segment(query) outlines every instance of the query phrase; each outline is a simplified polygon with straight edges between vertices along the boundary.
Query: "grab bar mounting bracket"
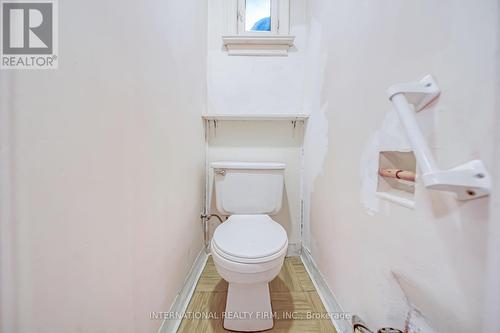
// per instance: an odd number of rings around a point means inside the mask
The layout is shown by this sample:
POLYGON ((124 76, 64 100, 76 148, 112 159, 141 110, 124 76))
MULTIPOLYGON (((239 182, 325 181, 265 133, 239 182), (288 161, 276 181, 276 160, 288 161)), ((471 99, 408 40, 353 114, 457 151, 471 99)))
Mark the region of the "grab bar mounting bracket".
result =
POLYGON ((436 99, 439 97, 441 91, 436 81, 431 75, 428 75, 418 82, 413 82, 396 84, 390 87, 388 90, 389 99, 392 100, 393 97, 398 94, 404 94, 407 100, 410 104, 414 105, 416 113, 424 109, 436 99))

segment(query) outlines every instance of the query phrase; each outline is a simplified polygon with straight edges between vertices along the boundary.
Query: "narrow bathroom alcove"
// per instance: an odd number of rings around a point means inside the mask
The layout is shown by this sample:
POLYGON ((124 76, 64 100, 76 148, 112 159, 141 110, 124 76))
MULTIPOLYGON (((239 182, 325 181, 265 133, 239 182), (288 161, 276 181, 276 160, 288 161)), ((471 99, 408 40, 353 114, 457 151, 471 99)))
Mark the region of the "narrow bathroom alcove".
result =
MULTIPOLYGON (((300 243, 301 225, 301 172, 304 123, 306 118, 269 116, 238 117, 234 116, 219 116, 212 118, 206 118, 206 191, 206 211, 212 213, 217 213, 214 196, 213 170, 209 167, 211 163, 218 161, 279 162, 286 164, 283 204, 281 211, 274 217, 287 231, 289 239, 289 255, 293 253, 298 256, 301 247, 300 243)), ((218 224, 218 223, 214 221, 209 226, 209 240, 218 224)))
POLYGON ((500 0, 463 1, 237 0, 120 0, 0 0, 0 267, 0 333, 220 333, 243 332, 294 333, 500 333, 500 56, 500 0))
MULTIPOLYGON (((377 190, 377 195, 385 200, 395 203, 408 208, 415 208, 415 203, 414 197, 415 193, 415 182, 403 179, 382 176, 379 171, 378 177, 377 190)), ((416 160, 413 152, 393 151, 381 151, 379 154, 379 170, 396 170, 403 171, 415 174, 416 170, 416 160)))

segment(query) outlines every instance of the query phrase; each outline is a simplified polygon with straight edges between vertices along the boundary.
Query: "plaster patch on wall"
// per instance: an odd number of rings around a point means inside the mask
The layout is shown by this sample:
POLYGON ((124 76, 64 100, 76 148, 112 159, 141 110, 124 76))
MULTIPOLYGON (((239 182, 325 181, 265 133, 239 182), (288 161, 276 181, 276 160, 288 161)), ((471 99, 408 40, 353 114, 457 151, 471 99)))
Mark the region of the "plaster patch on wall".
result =
MULTIPOLYGON (((471 331, 472 328, 461 327, 459 323, 459 317, 468 315, 467 307, 468 303, 466 297, 461 293, 459 284, 455 281, 448 281, 448 283, 457 285, 449 291, 445 291, 445 297, 442 295, 439 297, 434 296, 432 291, 435 281, 423 281, 417 282, 416 278, 398 271, 392 271, 392 275, 403 294, 409 310, 406 324, 408 328, 412 328, 408 332, 432 333, 445 332, 445 327, 454 327, 454 332, 467 331, 471 331), (446 304, 449 300, 453 301, 457 308, 452 312, 446 304)), ((473 330, 479 332, 480 328, 473 330)))
POLYGON ((310 25, 306 58, 306 66, 304 82, 304 91, 303 110, 310 115, 304 137, 304 144, 303 149, 304 153, 303 178, 303 218, 302 239, 303 245, 310 250, 310 226, 309 222, 310 208, 310 200, 311 194, 314 190, 314 180, 323 173, 323 167, 328 149, 328 120, 326 116, 326 111, 328 108, 328 103, 322 104, 321 97, 324 81, 324 76, 327 60, 327 54, 323 47, 323 37, 321 25, 317 21, 313 19, 310 25))
POLYGON ((409 311, 407 319, 405 325, 405 332, 410 333, 438 333, 434 329, 430 327, 426 319, 419 310, 414 308, 409 311))
POLYGON ((380 198, 376 195, 378 179, 379 159, 379 153, 382 151, 394 151, 407 152, 411 151, 411 147, 403 128, 395 111, 391 110, 386 115, 380 129, 370 136, 360 157, 360 177, 361 181, 360 196, 360 200, 367 214, 372 215, 380 211, 380 198))
POLYGON ((325 104, 318 110, 311 113, 306 132, 306 136, 304 142, 304 150, 307 155, 304 165, 305 172, 304 175, 304 183, 308 185, 307 188, 309 193, 314 192, 314 182, 317 177, 323 174, 323 165, 328 149, 328 122, 325 113, 328 108, 328 104, 325 104))
POLYGON ((379 211, 379 205, 380 199, 375 195, 377 187, 377 179, 379 144, 379 132, 377 131, 370 137, 360 158, 360 177, 361 181, 360 196, 360 200, 364 207, 367 214, 372 215, 379 211))

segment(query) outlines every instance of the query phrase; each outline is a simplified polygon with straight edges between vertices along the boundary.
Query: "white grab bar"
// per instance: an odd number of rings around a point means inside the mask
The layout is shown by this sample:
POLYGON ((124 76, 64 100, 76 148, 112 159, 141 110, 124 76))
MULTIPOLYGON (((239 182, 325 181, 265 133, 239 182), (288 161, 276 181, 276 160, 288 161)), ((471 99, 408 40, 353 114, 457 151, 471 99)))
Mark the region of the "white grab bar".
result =
POLYGON ((455 192, 458 200, 469 200, 484 196, 489 195, 491 187, 491 178, 484 165, 481 160, 474 160, 448 170, 441 170, 437 165, 430 149, 418 125, 416 118, 415 113, 424 109, 433 101, 438 98, 440 94, 440 90, 436 82, 432 76, 428 75, 418 82, 395 84, 388 89, 388 95, 390 100, 393 104, 406 131, 415 156, 422 173, 421 177, 424 187, 437 190, 455 192))

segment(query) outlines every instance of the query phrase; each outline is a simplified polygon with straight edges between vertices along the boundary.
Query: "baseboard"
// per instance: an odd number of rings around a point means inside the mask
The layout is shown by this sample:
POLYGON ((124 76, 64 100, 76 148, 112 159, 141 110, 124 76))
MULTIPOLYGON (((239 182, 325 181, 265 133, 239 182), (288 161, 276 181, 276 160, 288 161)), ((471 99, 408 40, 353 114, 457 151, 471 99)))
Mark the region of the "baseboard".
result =
MULTIPOLYGON (((327 312, 332 314, 335 313, 345 313, 325 281, 317 267, 310 253, 306 248, 302 248, 301 254, 301 258, 306 269, 324 305, 327 312)), ((352 327, 350 321, 345 319, 337 319, 332 316, 331 317, 332 322, 338 333, 352 333, 352 327)))
MULTIPOLYGON (((169 311, 171 313, 181 314, 185 312, 194 292, 197 283, 208 259, 208 254, 202 249, 195 260, 181 290, 175 299, 169 311)), ((158 333, 176 333, 183 319, 175 317, 177 318, 170 318, 164 319, 158 333)))
POLYGON ((302 249, 302 245, 299 241, 298 243, 290 243, 289 242, 286 256, 289 257, 297 257, 301 255, 302 249))

